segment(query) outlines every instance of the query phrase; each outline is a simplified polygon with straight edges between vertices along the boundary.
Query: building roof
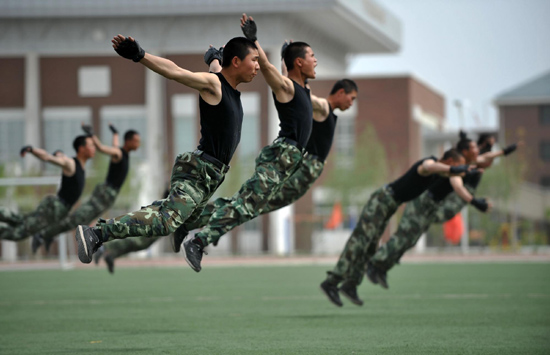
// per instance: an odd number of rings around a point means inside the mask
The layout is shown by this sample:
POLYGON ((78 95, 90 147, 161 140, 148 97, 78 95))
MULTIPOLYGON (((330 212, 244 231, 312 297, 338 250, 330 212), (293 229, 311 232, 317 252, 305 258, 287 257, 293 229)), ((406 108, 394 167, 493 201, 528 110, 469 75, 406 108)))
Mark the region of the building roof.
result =
POLYGON ((550 71, 535 78, 514 88, 504 92, 496 97, 495 104, 499 106, 519 105, 540 104, 546 104, 550 103, 550 71))
POLYGON ((124 20, 137 17, 145 17, 149 19, 172 17, 186 17, 191 18, 204 17, 204 21, 221 16, 237 16, 244 12, 259 18, 268 16, 289 18, 293 22, 302 24, 303 28, 329 38, 340 41, 343 49, 350 53, 386 53, 399 51, 401 40, 401 23, 394 15, 373 0, 279 0, 275 1, 257 0, 78 0, 2 0, 0 4, 0 17, 9 20, 21 19, 25 20, 40 19, 72 19, 107 18, 124 20))

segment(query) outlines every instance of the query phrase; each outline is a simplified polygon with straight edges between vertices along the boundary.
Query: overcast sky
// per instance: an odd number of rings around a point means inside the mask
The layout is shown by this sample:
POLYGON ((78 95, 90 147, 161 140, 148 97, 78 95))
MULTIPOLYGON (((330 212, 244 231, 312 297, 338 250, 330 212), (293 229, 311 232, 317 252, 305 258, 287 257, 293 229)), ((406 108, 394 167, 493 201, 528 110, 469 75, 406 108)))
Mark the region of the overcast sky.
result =
POLYGON ((550 0, 376 0, 400 19, 402 23, 402 46, 399 53, 390 55, 357 55, 351 62, 349 74, 412 74, 445 95, 449 128, 498 127, 497 113, 491 102, 497 95, 544 73, 550 71, 550 0), (464 123, 460 123, 458 111, 453 102, 457 99, 465 99, 470 107, 464 123))

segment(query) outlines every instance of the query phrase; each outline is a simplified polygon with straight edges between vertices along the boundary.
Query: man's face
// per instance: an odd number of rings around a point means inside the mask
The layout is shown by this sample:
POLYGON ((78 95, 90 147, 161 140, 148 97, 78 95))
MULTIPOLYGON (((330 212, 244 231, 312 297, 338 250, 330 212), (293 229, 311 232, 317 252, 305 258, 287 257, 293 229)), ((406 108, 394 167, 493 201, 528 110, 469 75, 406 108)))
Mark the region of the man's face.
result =
POLYGON ((242 60, 238 60, 238 66, 239 72, 242 82, 251 82, 257 74, 257 73, 260 68, 258 60, 259 60, 259 54, 257 49, 250 48, 248 53, 246 57, 242 60))
POLYGON ((345 91, 342 87, 337 93, 338 103, 339 103, 337 108, 341 110, 342 111, 344 111, 350 108, 353 104, 357 97, 357 91, 354 90, 349 93, 345 93, 345 91))
POLYGON ((479 154, 479 149, 476 142, 472 141, 469 143, 469 147, 468 150, 463 150, 462 153, 468 163, 472 163, 476 161, 479 154))
POLYGON ((92 158, 95 156, 96 148, 91 137, 87 137, 85 146, 81 150, 86 158, 92 158))
POLYGON ((316 77, 315 68, 317 65, 317 59, 315 58, 313 50, 309 47, 306 47, 305 52, 305 57, 303 58, 299 58, 300 64, 301 62, 301 72, 307 77, 305 78, 313 79, 316 77))
POLYGON ((139 134, 134 134, 132 138, 130 140, 126 141, 127 146, 131 152, 136 150, 140 147, 141 143, 141 139, 139 134))

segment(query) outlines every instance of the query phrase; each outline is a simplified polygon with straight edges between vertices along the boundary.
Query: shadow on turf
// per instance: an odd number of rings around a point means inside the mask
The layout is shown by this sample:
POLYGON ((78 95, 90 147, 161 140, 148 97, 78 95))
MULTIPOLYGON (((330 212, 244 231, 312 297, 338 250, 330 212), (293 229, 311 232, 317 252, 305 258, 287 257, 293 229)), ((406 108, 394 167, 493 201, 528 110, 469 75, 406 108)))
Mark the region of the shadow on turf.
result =
POLYGON ((334 319, 344 317, 348 318, 352 317, 359 317, 363 318, 366 316, 363 314, 359 314, 341 313, 343 314, 317 315, 296 315, 278 316, 275 317, 279 318, 301 319, 308 320, 313 320, 334 319))

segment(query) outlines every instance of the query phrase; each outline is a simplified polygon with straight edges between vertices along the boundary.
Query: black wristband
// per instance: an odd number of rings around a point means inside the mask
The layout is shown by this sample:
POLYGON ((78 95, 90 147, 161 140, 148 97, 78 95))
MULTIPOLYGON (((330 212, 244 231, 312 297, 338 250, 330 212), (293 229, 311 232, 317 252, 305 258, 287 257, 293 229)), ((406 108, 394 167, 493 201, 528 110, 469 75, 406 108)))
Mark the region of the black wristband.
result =
POLYGON ((108 125, 110 126, 108 126, 112 133, 114 134, 118 134, 118 130, 111 124, 108 125))
POLYGON ((22 147, 20 151, 20 155, 23 156, 24 154, 28 152, 32 152, 33 150, 32 146, 30 145, 25 145, 27 146, 22 147))
POLYGON ((256 41, 257 39, 257 27, 254 20, 247 19, 242 27, 241 26, 243 33, 244 34, 246 38, 252 41, 256 41))
POLYGON ((204 56, 204 60, 206 64, 210 66, 211 62, 216 59, 218 60, 221 65, 222 63, 222 55, 219 50, 213 47, 210 47, 206 52, 204 56))
POLYGON ((457 174, 464 173, 468 172, 469 165, 460 165, 456 166, 451 166, 449 172, 452 174, 457 174))
POLYGON ((483 198, 473 198, 470 203, 472 205, 479 210, 483 212, 486 212, 488 209, 488 205, 487 201, 483 198))
POLYGON ((82 130, 89 136, 93 136, 94 134, 94 133, 93 129, 91 125, 82 125, 82 130))
POLYGON ((127 37, 124 41, 120 42, 115 50, 119 55, 127 59, 131 59, 135 62, 139 62, 145 55, 145 51, 140 46, 137 41, 133 41, 128 38, 127 37))
POLYGON ((503 149, 503 152, 505 156, 506 156, 513 152, 517 149, 517 144, 512 144, 503 149))

